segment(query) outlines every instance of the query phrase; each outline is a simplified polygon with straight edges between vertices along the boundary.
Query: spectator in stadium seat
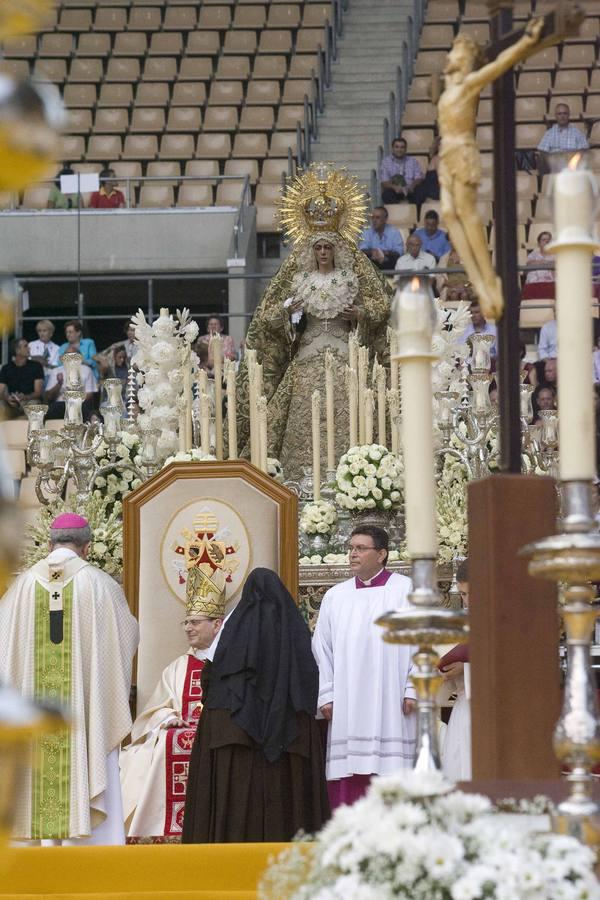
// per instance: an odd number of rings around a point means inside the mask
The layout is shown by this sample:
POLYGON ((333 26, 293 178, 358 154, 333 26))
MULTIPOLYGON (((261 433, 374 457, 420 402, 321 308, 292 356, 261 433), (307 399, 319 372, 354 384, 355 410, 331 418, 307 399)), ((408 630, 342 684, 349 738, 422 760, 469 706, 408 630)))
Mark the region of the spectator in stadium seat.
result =
POLYGON ((425 214, 424 227, 416 229, 414 233, 421 239, 424 250, 434 256, 437 262, 440 258, 451 250, 451 245, 449 239, 448 234, 439 228, 439 214, 434 210, 430 210, 425 214))
MULTIPOLYGON (((407 252, 398 259, 395 266, 395 271, 401 273, 412 270, 425 270, 435 268, 436 264, 435 258, 432 254, 425 252, 422 248, 422 241, 415 232, 407 238, 406 247, 407 252)), ((396 277, 396 284, 399 284, 403 278, 402 273, 396 277)))
POLYGON ((128 365, 130 365, 137 349, 137 345, 135 341, 135 326, 130 322, 126 322, 123 329, 123 333, 127 339, 115 342, 95 356, 94 358, 98 365, 100 373, 105 377, 109 377, 107 373, 114 368, 115 364, 114 355, 117 349, 124 349, 126 356, 128 365))
POLYGON ((98 379, 98 368, 95 358, 97 351, 95 343, 93 339, 83 337, 83 326, 81 322, 77 320, 70 320, 65 325, 65 333, 66 341, 60 346, 59 353, 60 359, 67 352, 77 352, 82 354, 84 363, 91 368, 95 378, 98 379))
POLYGON ((522 299, 546 299, 555 297, 555 286, 554 257, 545 250, 552 240, 552 234, 548 231, 541 231, 537 239, 537 248, 528 254, 526 262, 527 266, 533 268, 527 272, 522 292, 522 299))
POLYGON ((417 205, 420 213, 420 207, 428 200, 440 200, 440 189, 438 177, 439 154, 440 152, 441 139, 438 135, 434 140, 428 152, 428 166, 423 181, 416 186, 413 192, 414 201, 417 205))
POLYGON ((392 225, 387 224, 388 212, 384 206, 376 206, 371 213, 372 225, 365 230, 359 247, 379 269, 392 269, 398 259, 404 252, 404 242, 398 229, 392 225))
POLYGON ((75 205, 73 201, 75 195, 66 195, 62 193, 60 181, 61 176, 66 175, 75 175, 74 171, 67 162, 57 174, 56 178, 50 190, 47 205, 47 209, 70 209, 75 205))
MULTIPOLYGON (((490 334, 496 337, 497 333, 496 325, 492 322, 488 322, 485 318, 481 310, 479 300, 476 298, 471 300, 470 308, 471 316, 471 324, 464 330, 461 341, 466 342, 474 334, 490 334)), ((491 345, 490 353, 492 357, 496 357, 496 342, 491 345)))
POLYGON ((588 149, 589 145, 587 139, 580 129, 570 123, 570 109, 567 103, 558 103, 555 109, 556 122, 546 132, 538 145, 538 151, 544 154, 562 153, 588 149))
MULTIPOLYGON (((436 279, 436 286, 439 293, 440 301, 443 304, 449 302, 453 303, 461 301, 470 302, 472 298, 470 285, 466 271, 438 275, 436 279)), ((465 267, 459 254, 451 243, 451 250, 439 260, 439 267, 448 269, 465 267)))
POLYGON ((115 170, 108 168, 101 171, 100 176, 101 185, 99 191, 92 193, 90 201, 90 207, 95 209, 124 208, 126 204, 124 194, 117 187, 115 170))
POLYGON ((59 365, 59 346, 52 340, 55 330, 54 324, 49 319, 44 319, 36 322, 36 332, 39 339, 29 342, 29 347, 30 359, 41 364, 44 368, 44 372, 47 377, 49 371, 59 365))
POLYGON ((380 178, 382 193, 382 200, 384 204, 395 204, 403 201, 414 202, 413 191, 424 180, 424 174, 417 158, 407 155, 407 143, 404 138, 398 137, 392 143, 392 154, 383 158, 380 169, 380 178))
POLYGON ((540 360, 557 357, 557 326, 556 319, 552 319, 544 324, 540 331, 538 347, 538 355, 540 360))
MULTIPOLYGON (((222 338, 222 350, 223 359, 236 360, 237 356, 235 342, 231 336, 224 334, 224 326, 220 317, 216 315, 209 317, 207 321, 207 333, 199 337, 198 341, 209 345, 211 336, 220 334, 222 338)), ((213 367, 213 357, 209 346, 208 365, 208 369, 212 371, 213 367)))
POLYGON ((29 344, 25 338, 17 338, 12 341, 11 346, 12 360, 0 369, 0 418, 12 419, 24 415, 23 404, 29 401, 41 402, 44 383, 44 371, 39 362, 32 361, 29 357, 29 344))

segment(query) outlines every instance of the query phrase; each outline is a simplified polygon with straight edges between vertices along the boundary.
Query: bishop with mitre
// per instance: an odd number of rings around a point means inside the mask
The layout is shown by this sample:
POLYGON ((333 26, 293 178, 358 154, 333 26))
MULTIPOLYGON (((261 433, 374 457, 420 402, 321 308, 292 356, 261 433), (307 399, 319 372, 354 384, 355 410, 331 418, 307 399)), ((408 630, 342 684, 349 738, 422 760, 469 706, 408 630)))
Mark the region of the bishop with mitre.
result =
POLYGON ((181 835, 190 755, 202 706, 201 675, 206 652, 219 632, 225 614, 226 594, 223 575, 219 570, 209 575, 196 566, 189 570, 186 588, 186 616, 182 623, 190 648, 166 667, 146 707, 137 718, 132 729, 132 743, 121 752, 121 779, 126 833, 130 837, 177 837, 181 835))

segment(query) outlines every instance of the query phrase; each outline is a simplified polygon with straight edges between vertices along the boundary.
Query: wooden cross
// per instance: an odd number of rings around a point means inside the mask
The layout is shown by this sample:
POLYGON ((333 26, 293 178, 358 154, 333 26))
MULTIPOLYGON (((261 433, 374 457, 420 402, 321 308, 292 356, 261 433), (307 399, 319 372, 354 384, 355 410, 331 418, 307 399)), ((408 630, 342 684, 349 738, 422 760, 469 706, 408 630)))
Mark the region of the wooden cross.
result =
MULTIPOLYGON (((504 313, 498 324, 498 374, 500 425, 500 467, 504 472, 521 473, 521 433, 518 360, 520 356, 519 319, 520 291, 518 274, 515 158, 515 98, 514 73, 510 70, 493 82, 494 196, 494 211, 496 242, 496 269, 502 281, 505 302, 504 313)), ((536 46, 534 53, 560 42, 567 36, 577 33, 585 12, 575 3, 561 0, 556 9, 544 16, 544 25, 540 42, 536 46)), ((523 35, 524 29, 512 30, 512 0, 488 0, 491 20, 492 42, 484 48, 485 59, 492 59, 523 35)))

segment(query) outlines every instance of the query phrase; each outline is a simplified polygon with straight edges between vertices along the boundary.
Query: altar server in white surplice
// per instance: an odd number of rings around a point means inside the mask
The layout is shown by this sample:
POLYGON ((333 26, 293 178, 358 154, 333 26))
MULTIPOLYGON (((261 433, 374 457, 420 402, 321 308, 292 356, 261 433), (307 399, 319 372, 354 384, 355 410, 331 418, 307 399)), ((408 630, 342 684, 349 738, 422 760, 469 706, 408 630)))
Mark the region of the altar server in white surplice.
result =
POLYGON ((86 561, 92 533, 86 518, 65 512, 51 522, 49 555, 22 574, 0 601, 0 680, 12 685, 25 696, 60 704, 70 719, 71 730, 43 737, 36 747, 37 767, 25 777, 17 795, 15 839, 47 844, 56 843, 121 844, 125 842, 118 762, 119 745, 132 728, 129 706, 132 661, 138 642, 138 625, 129 610, 124 593, 114 579, 86 561))
POLYGON ((349 557, 353 578, 332 588, 324 595, 313 639, 313 651, 319 667, 319 711, 329 721, 326 772, 332 809, 343 803, 351 803, 364 794, 373 775, 390 773, 414 765, 416 718, 416 694, 410 678, 411 658, 416 648, 384 643, 382 629, 374 623, 384 613, 407 606, 412 581, 404 576, 386 570, 388 535, 382 528, 366 525, 353 531, 350 538, 349 557))
POLYGON ((123 805, 126 832, 129 837, 181 837, 184 812, 189 760, 202 707, 201 673, 204 666, 205 653, 212 644, 222 625, 225 612, 226 594, 222 574, 218 571, 210 577, 198 568, 191 568, 186 587, 186 617, 182 624, 189 643, 189 650, 166 667, 146 707, 136 719, 132 729, 132 743, 123 750, 120 758, 123 805))

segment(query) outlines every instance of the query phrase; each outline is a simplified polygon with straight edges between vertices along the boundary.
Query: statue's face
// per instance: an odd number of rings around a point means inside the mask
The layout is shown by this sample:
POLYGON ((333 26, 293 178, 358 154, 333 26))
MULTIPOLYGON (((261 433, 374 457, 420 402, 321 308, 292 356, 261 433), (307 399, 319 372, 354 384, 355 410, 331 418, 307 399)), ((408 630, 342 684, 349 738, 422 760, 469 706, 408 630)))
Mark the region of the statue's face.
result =
POLYGON ((332 244, 327 241, 318 240, 313 247, 317 264, 319 268, 329 268, 333 265, 334 259, 334 248, 332 244))

